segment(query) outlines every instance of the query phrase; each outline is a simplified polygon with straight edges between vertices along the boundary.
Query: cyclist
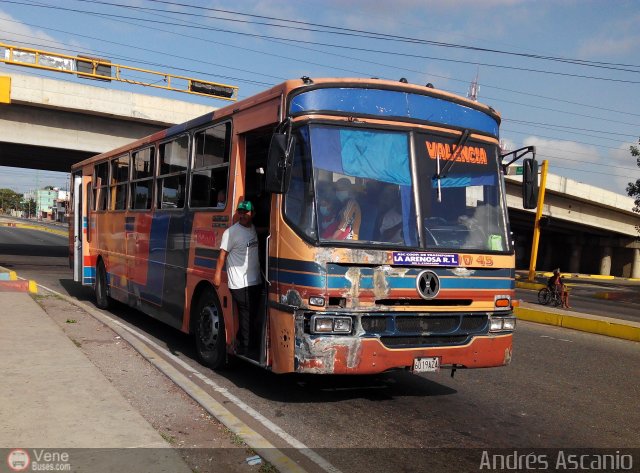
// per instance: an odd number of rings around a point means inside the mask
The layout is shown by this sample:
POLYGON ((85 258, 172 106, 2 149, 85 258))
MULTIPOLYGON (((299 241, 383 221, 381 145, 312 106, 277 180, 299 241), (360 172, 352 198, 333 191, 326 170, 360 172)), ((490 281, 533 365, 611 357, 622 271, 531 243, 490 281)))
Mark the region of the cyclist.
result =
POLYGON ((549 290, 553 291, 560 296, 561 303, 563 308, 571 308, 569 305, 569 296, 567 288, 563 281, 559 268, 556 268, 553 272, 553 276, 550 277, 547 282, 547 286, 549 290))

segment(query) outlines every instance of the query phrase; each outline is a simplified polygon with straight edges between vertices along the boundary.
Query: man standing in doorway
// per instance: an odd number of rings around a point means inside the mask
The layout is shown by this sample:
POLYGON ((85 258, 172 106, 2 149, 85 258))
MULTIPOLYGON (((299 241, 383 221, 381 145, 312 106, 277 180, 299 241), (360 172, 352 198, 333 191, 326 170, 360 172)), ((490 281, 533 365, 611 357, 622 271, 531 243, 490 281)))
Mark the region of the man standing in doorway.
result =
POLYGON ((223 267, 227 263, 228 286, 238 309, 239 321, 239 331, 237 339, 236 353, 245 355, 249 354, 252 319, 256 317, 261 293, 261 280, 257 234, 252 222, 254 215, 254 207, 251 201, 240 201, 237 208, 238 222, 224 231, 220 246, 220 251, 214 276, 213 283, 217 288, 221 282, 221 275, 223 267))

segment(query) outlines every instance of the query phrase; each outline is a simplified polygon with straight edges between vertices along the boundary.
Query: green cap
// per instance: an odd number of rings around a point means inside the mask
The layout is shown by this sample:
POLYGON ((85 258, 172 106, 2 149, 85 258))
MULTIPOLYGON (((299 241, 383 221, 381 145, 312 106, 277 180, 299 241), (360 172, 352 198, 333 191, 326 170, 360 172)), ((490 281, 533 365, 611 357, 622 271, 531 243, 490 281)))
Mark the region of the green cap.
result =
POLYGON ((251 201, 240 201, 238 205, 237 210, 241 210, 250 211, 250 212, 254 211, 254 207, 251 201))

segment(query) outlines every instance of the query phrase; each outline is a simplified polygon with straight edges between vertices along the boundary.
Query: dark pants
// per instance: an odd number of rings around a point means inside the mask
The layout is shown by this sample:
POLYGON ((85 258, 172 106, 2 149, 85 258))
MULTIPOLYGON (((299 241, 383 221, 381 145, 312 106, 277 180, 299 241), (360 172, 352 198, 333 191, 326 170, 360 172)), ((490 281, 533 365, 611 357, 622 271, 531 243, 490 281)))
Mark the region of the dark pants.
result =
MULTIPOLYGON (((237 340, 237 346, 247 351, 250 345, 251 335, 253 322, 257 319, 262 289, 262 285, 259 284, 239 289, 230 289, 233 298, 237 305, 239 318, 239 328, 237 340)), ((253 337, 255 340, 258 334, 254 334, 253 337)))

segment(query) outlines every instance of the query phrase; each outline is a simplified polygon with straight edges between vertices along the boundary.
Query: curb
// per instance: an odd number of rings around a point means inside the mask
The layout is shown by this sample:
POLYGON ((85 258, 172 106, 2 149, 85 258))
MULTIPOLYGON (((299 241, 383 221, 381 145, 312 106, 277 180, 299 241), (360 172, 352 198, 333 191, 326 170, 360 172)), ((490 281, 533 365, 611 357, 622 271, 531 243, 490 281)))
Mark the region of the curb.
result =
POLYGON ((7 270, 4 268, 0 267, 0 281, 13 281, 17 280, 17 274, 13 271, 7 270))
POLYGON ((579 317, 573 315, 550 312, 522 307, 517 307, 514 311, 517 318, 522 320, 576 330, 628 340, 640 342, 640 324, 634 324, 629 322, 625 323, 612 319, 600 317, 596 318, 579 317))
POLYGON ((545 287, 546 287, 546 285, 538 283, 524 282, 516 281, 516 287, 518 288, 534 290, 538 291, 539 290, 545 287))
MULTIPOLYGON (((574 273, 562 272, 561 276, 566 279, 589 279, 612 280, 623 280, 635 282, 640 282, 640 278, 625 277, 617 276, 606 275, 592 274, 574 273)), ((552 272, 546 272, 538 271, 534 273, 538 277, 544 277, 548 278, 554 275, 552 272)), ((516 274, 516 280, 526 279, 527 275, 516 274)))
POLYGON ((0 266, 0 292, 29 292, 36 295, 38 291, 36 282, 33 280, 18 280, 16 272, 0 266))
POLYGON ((68 236, 69 233, 61 230, 46 227, 37 225, 20 223, 0 223, 0 226, 4 226, 18 228, 34 230, 41 231, 54 234, 61 236, 68 236))

